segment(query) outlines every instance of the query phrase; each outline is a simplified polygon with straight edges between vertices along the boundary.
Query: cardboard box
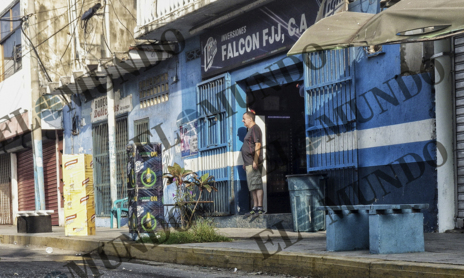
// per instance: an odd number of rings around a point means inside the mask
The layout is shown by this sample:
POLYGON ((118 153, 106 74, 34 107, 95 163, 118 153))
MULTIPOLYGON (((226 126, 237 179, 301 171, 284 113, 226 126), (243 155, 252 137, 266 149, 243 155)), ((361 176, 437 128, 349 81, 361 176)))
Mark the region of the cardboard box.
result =
POLYGON ((91 155, 63 155, 63 169, 64 191, 65 202, 64 206, 65 220, 65 236, 80 236, 95 235, 95 203, 93 183, 93 163, 91 155))

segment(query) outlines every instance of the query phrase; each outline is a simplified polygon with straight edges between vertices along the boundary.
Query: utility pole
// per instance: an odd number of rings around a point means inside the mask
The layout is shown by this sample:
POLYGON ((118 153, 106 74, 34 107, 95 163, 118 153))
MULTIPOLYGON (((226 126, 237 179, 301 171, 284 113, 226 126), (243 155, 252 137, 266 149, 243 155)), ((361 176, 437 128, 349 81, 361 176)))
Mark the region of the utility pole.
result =
MULTIPOLYGON (((110 185, 111 207, 117 199, 117 176, 116 147, 116 136, 115 107, 115 96, 112 78, 111 74, 107 74, 107 84, 106 82, 107 90, 108 118, 109 159, 110 169, 110 185)), ((106 41, 106 58, 111 58, 112 56, 110 46, 111 40, 110 31, 109 4, 107 0, 106 2, 104 14, 105 16, 105 34, 104 38, 106 41)))
MULTIPOLYGON (((31 79, 31 101, 32 125, 33 155, 35 190, 35 204, 36 210, 46 210, 45 203, 44 177, 43 164, 42 139, 41 119, 40 110, 37 112, 36 107, 40 96, 39 91, 38 57, 36 57, 35 51, 29 51, 31 69, 30 67, 31 79)), ((28 19, 29 23, 28 32, 32 42, 31 49, 37 44, 36 21, 35 0, 28 0, 28 14, 33 15, 28 19)))

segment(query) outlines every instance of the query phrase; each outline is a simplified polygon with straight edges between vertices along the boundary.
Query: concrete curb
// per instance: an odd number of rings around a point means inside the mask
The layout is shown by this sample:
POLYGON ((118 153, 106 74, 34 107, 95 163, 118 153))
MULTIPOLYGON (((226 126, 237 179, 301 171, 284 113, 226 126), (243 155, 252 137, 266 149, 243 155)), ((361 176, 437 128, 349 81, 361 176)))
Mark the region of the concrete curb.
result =
POLYGON ((106 256, 113 256, 125 261, 135 259, 190 265, 202 265, 211 267, 236 268, 246 271, 257 271, 270 272, 300 276, 323 277, 423 277, 464 277, 464 266, 447 264, 421 263, 363 258, 281 252, 265 259, 261 252, 252 250, 244 250, 225 248, 196 247, 177 245, 159 245, 136 243, 126 241, 123 235, 111 241, 88 240, 81 238, 68 238, 42 237, 23 235, 0 235, 0 243, 7 244, 46 246, 84 253, 98 250, 100 259, 104 261, 106 267, 109 263, 106 256))

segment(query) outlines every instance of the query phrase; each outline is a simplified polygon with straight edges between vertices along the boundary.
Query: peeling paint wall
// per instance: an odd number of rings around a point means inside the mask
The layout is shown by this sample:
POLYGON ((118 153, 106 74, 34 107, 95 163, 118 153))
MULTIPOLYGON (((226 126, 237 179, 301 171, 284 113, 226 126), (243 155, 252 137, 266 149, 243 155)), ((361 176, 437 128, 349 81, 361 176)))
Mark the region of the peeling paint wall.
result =
MULTIPOLYGON (((69 39, 67 24, 69 23, 68 14, 67 0, 43 0, 35 2, 36 16, 36 26, 29 26, 29 28, 35 28, 37 33, 37 49, 39 56, 43 63, 52 81, 58 83, 60 76, 70 76, 71 72, 70 63, 70 51, 66 49, 69 39)), ((43 71, 39 70, 39 77, 42 85, 46 85, 48 81, 43 71)))
POLYGON ((134 2, 136 1, 131 0, 129 1, 125 0, 108 0, 110 5, 110 20, 111 28, 110 32, 111 38, 111 50, 114 52, 123 52, 128 51, 129 46, 135 44, 134 33, 134 29, 136 26, 137 21, 136 19, 137 13, 134 2))
MULTIPOLYGON (((106 44, 108 43, 112 52, 127 52, 130 46, 136 44, 133 35, 133 31, 136 25, 136 11, 135 6, 131 1, 109 0, 109 9, 111 37, 110 42, 105 41, 106 31, 104 16, 104 1, 101 2, 102 6, 88 21, 81 20, 82 15, 99 2, 78 0, 42 0, 36 1, 37 23, 35 27, 38 34, 37 39, 39 55, 47 70, 52 82, 58 82, 60 77, 72 75, 72 71, 86 69, 85 64, 97 65, 100 59, 105 57, 106 44)), ((48 81, 42 70, 40 76, 41 83, 44 87, 48 81)))

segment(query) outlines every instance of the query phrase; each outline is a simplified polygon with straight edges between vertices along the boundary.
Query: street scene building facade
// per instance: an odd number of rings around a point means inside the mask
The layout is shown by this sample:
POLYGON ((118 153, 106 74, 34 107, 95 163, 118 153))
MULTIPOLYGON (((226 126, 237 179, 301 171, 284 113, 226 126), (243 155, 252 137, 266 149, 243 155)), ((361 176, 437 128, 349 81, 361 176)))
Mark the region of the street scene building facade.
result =
MULTIPOLYGON (((442 232, 463 226, 464 210, 462 163, 462 63, 464 38, 457 36, 438 42, 424 42, 328 50, 299 55, 286 55, 305 31, 316 22, 337 12, 348 11, 376 14, 389 6, 383 1, 303 1, 225 1, 171 0, 103 1, 99 3, 74 0, 46 1, 19 1, 0 4, 0 18, 11 19, 1 22, 0 111, 0 224, 14 224, 17 212, 41 209, 52 210, 53 225, 64 225, 64 200, 61 155, 92 154, 96 221, 96 227, 109 227, 112 203, 128 196, 126 145, 147 142, 161 144, 163 172, 176 162, 186 169, 215 176, 217 191, 205 196, 205 201, 213 201, 209 209, 219 227, 268 227, 282 219, 286 228, 292 228, 292 206, 287 175, 317 174, 327 179, 323 193, 325 205, 392 204, 429 204, 424 211, 424 232, 442 232), (267 213, 261 222, 251 224, 240 219, 252 208, 240 151, 247 131, 242 122, 242 115, 251 109, 256 112, 256 121, 263 133, 264 171, 264 209, 267 213), (40 139, 40 149, 34 142, 40 139)), ((175 185, 164 182, 161 205, 174 203, 175 185)))

